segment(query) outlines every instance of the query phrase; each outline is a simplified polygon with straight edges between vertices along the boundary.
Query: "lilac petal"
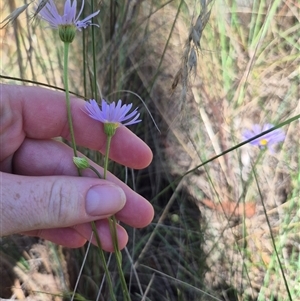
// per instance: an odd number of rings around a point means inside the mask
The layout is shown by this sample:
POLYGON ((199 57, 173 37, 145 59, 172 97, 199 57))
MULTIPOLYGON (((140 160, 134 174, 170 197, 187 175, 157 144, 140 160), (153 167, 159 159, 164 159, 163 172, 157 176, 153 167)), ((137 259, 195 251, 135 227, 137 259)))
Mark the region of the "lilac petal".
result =
POLYGON ((125 115, 123 119, 124 121, 132 118, 137 114, 139 115, 139 113, 137 113, 137 109, 135 109, 135 110, 125 117, 125 115))
POLYGON ((274 144, 284 141, 285 137, 285 136, 284 132, 280 129, 277 129, 272 132, 268 134, 272 134, 273 135, 269 135, 269 144, 274 144))
POLYGON ((261 132, 267 131, 268 130, 274 127, 274 126, 275 125, 271 124, 268 123, 264 125, 262 131, 261 132))
POLYGON ((130 113, 128 112, 132 109, 132 104, 125 105, 127 104, 122 105, 122 101, 120 99, 116 104, 115 102, 108 104, 103 98, 102 101, 101 110, 96 101, 91 99, 89 103, 86 103, 86 108, 88 115, 92 118, 105 123, 114 123, 118 124, 129 125, 137 123, 142 121, 138 119, 140 115, 137 111, 137 108, 130 113))
POLYGON ((73 24, 74 22, 76 11, 77 2, 78 1, 74 0, 72 4, 70 0, 67 0, 65 3, 63 19, 64 24, 73 24))
POLYGON ((119 116, 120 120, 123 120, 126 115, 131 109, 132 108, 132 104, 128 104, 130 105, 123 105, 123 107, 121 111, 120 112, 119 116))
POLYGON ((252 128, 252 130, 255 135, 252 136, 252 137, 257 135, 261 133, 261 126, 257 124, 254 124, 252 128))
MULTIPOLYGON (((51 25, 49 26, 56 28, 61 22, 61 17, 58 12, 54 3, 53 0, 49 0, 47 4, 43 7, 39 13, 40 16, 46 21, 51 25)), ((40 5, 42 0, 41 0, 38 6, 40 5)))
POLYGON ((245 140, 249 140, 252 136, 253 138, 253 132, 252 132, 249 130, 245 130, 242 135, 244 139, 245 140))
POLYGON ((135 117, 135 118, 130 121, 126 123, 124 123, 125 126, 134 124, 138 123, 142 121, 141 119, 137 120, 140 115, 139 112, 135 117))
MULTIPOLYGON (((79 31, 81 28, 85 28, 91 25, 99 26, 96 24, 92 24, 91 19, 99 13, 99 10, 93 13, 82 20, 78 20, 81 15, 84 8, 84 0, 83 1, 79 12, 77 16, 76 15, 77 4, 77 0, 66 0, 64 7, 64 12, 62 16, 58 13, 56 6, 53 0, 48 0, 48 3, 40 10, 39 14, 42 19, 49 23, 52 28, 57 28, 61 25, 74 25, 79 31)), ((45 0, 40 0, 39 5, 40 3, 45 0)), ((39 4, 37 7, 38 8, 39 4)))
POLYGON ((101 111, 96 101, 92 99, 90 102, 86 102, 85 107, 89 116, 94 119, 100 121, 104 122, 101 111))
POLYGON ((99 10, 97 11, 83 19, 83 20, 76 21, 76 25, 78 29, 83 28, 85 28, 91 25, 93 25, 99 27, 99 25, 98 24, 90 23, 93 22, 89 19, 91 19, 95 16, 101 11, 99 10))
POLYGON ((119 115, 120 111, 122 108, 121 109, 122 102, 119 100, 117 104, 117 106, 115 102, 113 102, 110 106, 110 114, 111 120, 119 120, 119 115))
POLYGON ((90 19, 91 19, 97 15, 99 14, 100 10, 97 11, 91 14, 82 20, 81 21, 81 22, 85 22, 90 19))
POLYGON ((75 22, 77 22, 79 18, 83 11, 84 7, 84 0, 82 0, 82 4, 79 12, 75 20, 75 22))
MULTIPOLYGON (((263 136, 264 138, 264 139, 268 140, 268 144, 274 144, 283 141, 285 139, 285 135, 282 129, 275 129, 275 130, 263 136)), ((275 126, 271 124, 267 124, 263 127, 263 131, 266 131, 274 127, 275 126)))
MULTIPOLYGON (((257 134, 252 131, 248 130, 245 130, 243 134, 243 136, 244 140, 248 140, 257 135, 257 134)), ((259 143, 258 139, 255 139, 255 140, 248 142, 252 145, 258 146, 259 144, 259 143)))
POLYGON ((102 114, 104 118, 104 119, 108 119, 109 117, 109 107, 107 103, 106 104, 105 100, 102 100, 102 114))

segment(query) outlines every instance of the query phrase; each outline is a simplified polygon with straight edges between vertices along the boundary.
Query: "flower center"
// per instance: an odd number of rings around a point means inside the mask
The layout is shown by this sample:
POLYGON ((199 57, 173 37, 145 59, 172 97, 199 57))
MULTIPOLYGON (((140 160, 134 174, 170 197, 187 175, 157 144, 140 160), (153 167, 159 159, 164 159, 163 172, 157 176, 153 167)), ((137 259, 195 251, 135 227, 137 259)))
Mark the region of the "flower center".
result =
POLYGON ((268 143, 269 142, 265 139, 261 139, 260 142, 261 147, 262 146, 266 146, 268 143))

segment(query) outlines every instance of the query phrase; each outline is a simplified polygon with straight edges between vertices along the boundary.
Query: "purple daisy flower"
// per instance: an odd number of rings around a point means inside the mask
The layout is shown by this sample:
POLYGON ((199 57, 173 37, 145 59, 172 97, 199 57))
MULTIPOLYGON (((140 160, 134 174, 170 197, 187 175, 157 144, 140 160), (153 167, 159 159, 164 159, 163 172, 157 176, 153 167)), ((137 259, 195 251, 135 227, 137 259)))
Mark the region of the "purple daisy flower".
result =
MULTIPOLYGON (((271 152, 273 152, 273 148, 272 147, 278 143, 283 141, 285 138, 285 134, 283 130, 281 129, 275 129, 275 130, 249 142, 252 145, 262 148, 268 147, 271 152)), ((243 136, 244 140, 248 140, 274 127, 274 125, 270 124, 265 124, 262 128, 259 124, 254 124, 252 128, 252 130, 245 130, 243 134, 243 136)))
POLYGON ((37 12, 42 19, 49 23, 52 28, 59 28, 60 26, 64 26, 68 25, 75 26, 79 31, 83 28, 85 28, 91 25, 97 25, 92 23, 91 19, 99 13, 99 10, 90 15, 82 20, 78 20, 83 10, 84 6, 84 0, 82 2, 81 8, 77 16, 76 15, 77 1, 75 0, 71 3, 71 0, 66 0, 64 7, 64 11, 63 16, 59 14, 53 0, 44 1, 46 0, 40 0, 36 8, 37 12))
POLYGON ((109 104, 104 100, 102 100, 101 109, 93 98, 88 102, 86 102, 85 107, 87 112, 90 117, 101 122, 105 124, 109 123, 110 124, 114 124, 117 128, 121 124, 126 126, 130 125, 135 124, 141 121, 139 118, 140 114, 137 112, 137 108, 130 113, 128 112, 132 109, 132 104, 126 105, 127 104, 122 105, 122 101, 120 99, 116 106, 115 102, 109 104))

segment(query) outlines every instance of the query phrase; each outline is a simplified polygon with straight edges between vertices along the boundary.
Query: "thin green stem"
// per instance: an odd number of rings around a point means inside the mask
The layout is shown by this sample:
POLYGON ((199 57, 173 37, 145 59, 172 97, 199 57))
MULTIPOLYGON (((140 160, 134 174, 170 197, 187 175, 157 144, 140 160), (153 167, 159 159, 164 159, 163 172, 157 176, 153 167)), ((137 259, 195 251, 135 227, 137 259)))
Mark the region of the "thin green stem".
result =
MULTIPOLYGON (((96 99, 97 99, 97 66, 96 61, 97 63, 96 56, 96 41, 95 26, 92 26, 91 31, 92 29, 92 48, 93 66, 93 84, 92 82, 93 90, 93 98, 96 99)), ((93 13, 94 11, 94 1, 91 1, 91 9, 93 13)))
MULTIPOLYGON (((71 137, 71 141, 74 154, 75 157, 77 157, 77 152, 75 139, 73 125, 71 112, 70 99, 69 91, 68 76, 68 61, 69 47, 70 43, 64 42, 64 84, 66 97, 67 115, 68 123, 71 137)), ((80 171, 79 174, 80 176, 80 171)))
POLYGON ((96 225, 94 221, 91 222, 92 229, 95 235, 96 240, 100 255, 107 278, 110 294, 112 298, 113 301, 116 301, 116 298, 114 293, 113 286, 108 268, 106 262, 106 258, 105 258, 101 243, 97 230, 96 225))
POLYGON ((99 179, 102 179, 102 177, 98 171, 97 169, 90 165, 89 168, 93 171, 94 171, 96 175, 97 175, 99 179))
POLYGON ((108 163, 109 155, 110 148, 112 136, 107 135, 106 151, 104 163, 104 179, 106 179, 108 167, 108 163))
MULTIPOLYGON (((98 234, 96 226, 94 221, 91 222, 92 230, 96 239, 97 244, 102 262, 103 262, 104 269, 107 279, 110 293, 113 301, 116 301, 116 298, 114 293, 113 286, 110 274, 107 266, 106 261, 102 247, 102 246, 99 235, 98 234)), ((95 172, 96 175, 101 179, 102 177, 98 171, 94 167, 90 165, 88 168, 95 172)), ((114 246, 114 250, 116 250, 115 243, 116 239, 113 239, 114 246)), ((111 228, 111 223, 109 218, 109 225, 111 228)), ((116 235, 113 237, 117 237, 116 235)))
POLYGON ((129 301, 131 301, 131 298, 128 289, 126 281, 122 268, 122 254, 120 250, 119 249, 117 235, 117 228, 116 230, 117 221, 114 215, 109 219, 110 232, 111 230, 114 245, 114 249, 117 263, 117 267, 119 272, 122 289, 124 298, 124 300, 129 301))
MULTIPOLYGON (((77 152, 74 132, 71 112, 70 99, 68 83, 68 61, 69 47, 70 43, 64 42, 64 84, 66 97, 67 117, 70 131, 71 139, 72 146, 74 154, 74 157, 77 157, 77 152)), ((91 224, 94 235, 95 236, 100 255, 101 259, 102 259, 103 265, 107 279, 112 300, 117 301, 114 293, 113 286, 109 271, 107 266, 106 261, 102 247, 102 245, 98 234, 96 226, 94 221, 92 221, 91 224)), ((101 178, 101 177, 97 170, 90 166, 91 169, 101 178)), ((77 167, 79 176, 81 175, 81 171, 77 167)), ((107 169, 107 165, 105 170, 106 171, 107 169)), ((105 174, 104 178, 107 175, 105 174)))
POLYGON ((282 263, 281 262, 278 252, 275 239, 272 230, 271 222, 270 222, 267 211, 266 206, 265 206, 262 194, 258 181, 257 175, 255 170, 253 166, 252 167, 252 168, 254 176, 260 197, 264 213, 269 230, 269 232, 273 246, 274 250, 279 266, 282 276, 284 283, 288 296, 289 300, 292 301, 293 299, 291 295, 291 294, 288 282, 286 278, 282 263))
MULTIPOLYGON (((131 300, 130 296, 126 282, 122 268, 122 255, 119 249, 117 233, 117 221, 114 215, 110 218, 108 218, 110 230, 112 238, 114 250, 116 258, 117 266, 120 278, 124 299, 125 301, 129 301, 131 300)), ((106 151, 105 155, 104 168, 104 179, 106 179, 107 174, 108 164, 109 154, 112 137, 111 135, 107 135, 106 151)))

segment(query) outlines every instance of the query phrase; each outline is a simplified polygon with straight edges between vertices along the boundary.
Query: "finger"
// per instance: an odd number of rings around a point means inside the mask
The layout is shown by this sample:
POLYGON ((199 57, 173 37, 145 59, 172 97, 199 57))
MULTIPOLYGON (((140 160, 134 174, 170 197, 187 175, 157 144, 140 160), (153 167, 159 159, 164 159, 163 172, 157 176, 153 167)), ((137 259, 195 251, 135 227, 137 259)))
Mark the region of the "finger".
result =
MULTIPOLYGON (((109 225, 107 220, 100 220, 95 222, 96 227, 98 232, 102 248, 106 251, 113 252, 114 250, 111 232, 110 231, 109 225)), ((118 241, 118 245, 119 249, 123 249, 126 245, 128 241, 128 237, 127 233, 124 228, 117 224, 116 226, 118 241)), ((91 225, 90 223, 86 223, 84 224, 76 225, 75 228, 78 233, 79 233, 88 240, 90 239, 91 234, 92 230, 91 225)), ((93 235, 92 242, 95 245, 97 245, 97 241, 95 235, 93 235)))
POLYGON ((2 173, 2 183, 1 208, 5 208, 1 218, 2 226, 0 229, 0 236, 8 235, 22 231, 26 231, 58 227, 68 227, 79 224, 105 218, 114 214, 122 208, 126 201, 126 197, 122 189, 113 183, 104 180, 93 178, 84 178, 63 176, 27 177, 2 173))
MULTIPOLYGON (((90 223, 86 223, 69 228, 46 229, 40 230, 36 230, 22 233, 31 236, 37 236, 44 239, 48 240, 60 245, 70 248, 77 248, 83 246, 92 237, 92 244, 97 245, 96 237, 91 235, 92 231, 90 223)), ((109 252, 113 252, 114 249, 109 226, 107 220, 100 220, 95 223, 101 244, 102 249, 109 252)), ((128 241, 128 236, 124 228, 117 224, 117 231, 118 243, 119 249, 123 249, 126 245, 128 241)))
POLYGON ((70 227, 66 227, 68 228, 59 228, 49 229, 35 230, 22 232, 23 235, 38 237, 51 241, 56 244, 61 245, 68 248, 77 248, 81 247, 86 243, 87 239, 85 238, 74 229, 70 227))
MULTIPOLYGON (((46 139, 60 136, 70 140, 70 132, 66 116, 67 114, 64 93, 49 90, 37 87, 12 86, 2 85, 2 98, 10 100, 11 107, 3 107, 11 112, 10 120, 14 125, 14 130, 23 128, 23 134, 30 138, 39 139, 46 139)), ((140 139, 125 127, 121 125, 117 130, 112 140, 110 154, 111 159, 121 164, 137 169, 143 168, 149 165, 152 159, 152 153, 149 147, 140 139)), ((73 122, 76 143, 94 150, 98 150, 104 153, 105 149, 106 137, 103 130, 103 124, 90 118, 85 112, 85 101, 75 98, 71 98, 71 110, 73 122)), ((12 132, 8 138, 13 139, 12 132)), ((19 133, 14 135, 21 135, 19 133)))
MULTIPOLYGON (((69 147, 60 142, 52 140, 45 140, 41 141, 26 139, 21 147, 15 155, 14 170, 15 173, 32 176, 66 175, 77 177, 78 175, 77 170, 72 160, 73 153, 69 147)), ((116 215, 119 220, 133 227, 139 228, 147 226, 152 221, 154 213, 152 205, 145 199, 131 189, 121 181, 108 172, 108 180, 118 185, 124 192, 126 196, 126 204, 116 215)), ((83 176, 90 177, 97 177, 91 170, 83 170, 83 176)), ((103 169, 91 161, 89 161, 91 165, 95 167, 101 174, 103 169)))

